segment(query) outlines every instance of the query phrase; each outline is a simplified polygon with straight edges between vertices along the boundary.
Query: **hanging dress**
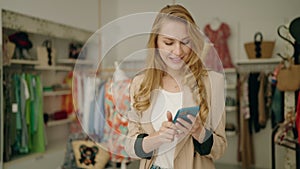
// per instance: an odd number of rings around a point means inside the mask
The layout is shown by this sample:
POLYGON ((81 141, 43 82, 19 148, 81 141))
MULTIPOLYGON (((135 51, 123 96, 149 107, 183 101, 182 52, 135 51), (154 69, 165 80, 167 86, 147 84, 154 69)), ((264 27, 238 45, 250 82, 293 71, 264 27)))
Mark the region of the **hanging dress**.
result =
POLYGON ((222 22, 217 30, 214 30, 212 29, 210 24, 206 25, 204 28, 204 32, 206 35, 214 45, 215 48, 223 65, 224 68, 232 68, 234 67, 232 63, 230 54, 229 49, 227 44, 227 40, 230 35, 230 30, 229 26, 225 23, 222 22))

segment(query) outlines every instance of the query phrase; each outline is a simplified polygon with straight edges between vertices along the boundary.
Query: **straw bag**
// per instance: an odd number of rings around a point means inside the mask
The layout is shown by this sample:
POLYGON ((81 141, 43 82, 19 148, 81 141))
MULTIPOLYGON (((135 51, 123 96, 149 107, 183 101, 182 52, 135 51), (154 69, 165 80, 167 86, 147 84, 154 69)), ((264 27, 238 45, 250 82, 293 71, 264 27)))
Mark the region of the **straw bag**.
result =
POLYGON ((39 63, 39 66, 54 66, 55 64, 56 51, 52 46, 52 42, 49 40, 45 40, 42 45, 43 46, 37 46, 37 55, 39 63))
POLYGON ((295 91, 299 89, 300 87, 300 65, 295 65, 292 60, 293 59, 288 59, 288 66, 285 66, 284 63, 280 63, 282 64, 281 68, 278 73, 277 78, 277 88, 281 91, 295 91))
POLYGON ((75 156, 76 163, 78 168, 95 169, 103 169, 107 163, 109 161, 110 157, 109 153, 103 149, 100 145, 90 140, 75 140, 77 141, 72 141, 72 145, 75 156))
POLYGON ((249 59, 262 58, 271 58, 272 56, 275 43, 274 41, 263 41, 263 37, 261 33, 259 32, 257 32, 254 37, 254 42, 245 43, 244 45, 247 55, 249 59))
POLYGON ((8 40, 9 39, 5 39, 3 45, 3 65, 9 65, 10 63, 10 61, 13 57, 15 51, 16 45, 8 40))

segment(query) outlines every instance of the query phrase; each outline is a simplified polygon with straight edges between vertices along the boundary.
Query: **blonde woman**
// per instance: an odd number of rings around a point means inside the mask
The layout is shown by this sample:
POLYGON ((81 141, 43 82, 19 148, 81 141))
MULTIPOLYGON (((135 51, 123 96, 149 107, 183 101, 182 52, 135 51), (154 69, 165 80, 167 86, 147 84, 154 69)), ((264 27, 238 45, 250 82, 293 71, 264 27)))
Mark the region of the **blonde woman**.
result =
POLYGON ((141 159, 140 164, 141 169, 162 169, 166 168, 183 169, 183 168, 208 169, 214 168, 214 160, 219 158, 223 155, 227 145, 225 134, 224 88, 224 79, 223 74, 207 69, 202 61, 206 57, 213 57, 211 50, 207 50, 207 40, 199 31, 190 13, 182 5, 169 5, 161 9, 154 22, 148 43, 149 53, 147 57, 147 68, 133 79, 130 90, 131 98, 131 111, 128 112, 129 123, 128 128, 128 138, 125 146, 127 153, 133 157, 141 159), (181 118, 175 123, 173 119, 179 109, 185 107, 197 106, 201 106, 197 116, 187 115, 192 124, 181 118))

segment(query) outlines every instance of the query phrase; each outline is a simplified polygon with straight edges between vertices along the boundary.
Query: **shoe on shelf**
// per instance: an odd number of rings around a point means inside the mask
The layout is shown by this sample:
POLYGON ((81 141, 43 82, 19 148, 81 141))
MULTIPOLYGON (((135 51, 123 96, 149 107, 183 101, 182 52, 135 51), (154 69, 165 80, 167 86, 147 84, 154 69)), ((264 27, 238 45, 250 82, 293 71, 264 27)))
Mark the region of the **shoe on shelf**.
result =
POLYGON ((232 106, 236 106, 236 102, 234 98, 227 96, 229 97, 226 97, 225 105, 229 107, 232 106))
POLYGON ((236 135, 236 128, 234 124, 230 123, 226 123, 225 127, 225 131, 227 136, 232 136, 236 135))

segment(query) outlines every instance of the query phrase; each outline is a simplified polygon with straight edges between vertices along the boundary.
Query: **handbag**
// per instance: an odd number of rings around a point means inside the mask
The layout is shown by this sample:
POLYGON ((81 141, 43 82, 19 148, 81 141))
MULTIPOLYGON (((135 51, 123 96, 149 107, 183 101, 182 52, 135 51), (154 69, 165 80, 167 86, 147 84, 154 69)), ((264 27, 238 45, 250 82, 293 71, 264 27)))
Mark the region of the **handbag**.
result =
POLYGON ((10 61, 13 57, 15 51, 16 45, 8 40, 9 39, 5 39, 3 45, 3 65, 9 65, 10 63, 10 61))
POLYGON ((54 66, 55 64, 56 51, 52 46, 52 42, 49 40, 45 40, 42 45, 43 46, 37 46, 37 54, 40 67, 41 66, 54 66))
POLYGON ((264 58, 271 58, 272 56, 275 43, 274 41, 265 41, 263 40, 263 36, 261 32, 256 32, 254 36, 254 42, 249 42, 244 44, 244 47, 246 52, 249 59, 264 58))
POLYGON ((287 60, 288 63, 287 67, 286 65, 283 61, 281 68, 278 73, 277 78, 277 88, 281 91, 295 91, 299 89, 300 87, 300 65, 296 65, 294 64, 292 59, 290 58, 288 59, 287 60))
POLYGON ((54 66, 55 64, 56 51, 53 47, 52 50, 51 54, 51 58, 49 58, 49 54, 46 47, 44 46, 38 46, 36 47, 37 51, 37 57, 39 64, 39 66, 54 66), (49 64, 50 63, 52 64, 49 64))
POLYGON ((76 140, 72 141, 73 153, 74 151, 76 163, 77 167, 81 168, 92 169, 103 169, 109 160, 110 159, 110 155, 109 152, 105 151, 100 145, 90 140, 86 139, 87 140, 76 140))

